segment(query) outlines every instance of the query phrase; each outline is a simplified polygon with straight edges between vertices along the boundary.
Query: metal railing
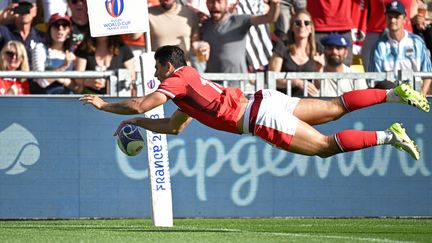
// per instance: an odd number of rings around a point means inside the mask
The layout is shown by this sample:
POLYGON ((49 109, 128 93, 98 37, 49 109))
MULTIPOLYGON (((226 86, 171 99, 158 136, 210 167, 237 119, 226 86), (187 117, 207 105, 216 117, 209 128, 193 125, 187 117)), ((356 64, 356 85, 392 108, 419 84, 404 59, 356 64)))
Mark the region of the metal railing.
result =
MULTIPOLYGON (((239 87, 247 93, 250 93, 265 88, 276 89, 276 83, 278 79, 287 79, 287 95, 291 94, 291 80, 295 79, 310 80, 335 79, 363 79, 368 80, 373 86, 374 80, 392 80, 394 75, 393 72, 379 73, 370 72, 362 73, 345 73, 323 72, 277 72, 270 71, 266 72, 246 73, 203 73, 202 76, 207 79, 215 81, 219 81, 225 86, 234 86, 239 87)), ((82 79, 89 78, 106 78, 109 82, 108 95, 113 96, 122 96, 121 93, 131 82, 130 74, 127 69, 117 69, 119 70, 95 71, 66 71, 62 72, 54 71, 47 71, 43 72, 31 71, 26 72, 20 71, 0 71, 0 78, 26 78, 30 79, 41 78, 78 78, 82 79)), ((398 80, 410 82, 416 90, 421 90, 421 78, 432 78, 432 73, 420 72, 414 72, 410 70, 403 70, 398 73, 398 80)), ((145 84, 141 79, 141 75, 135 75, 139 78, 134 81, 137 88, 145 84)), ((304 82, 304 96, 307 96, 307 88, 308 82, 304 82)))
POLYGON ((118 96, 121 91, 123 87, 129 87, 128 85, 131 81, 130 72, 126 69, 116 69, 118 70, 95 71, 62 71, 64 72, 56 71, 0 71, 0 78, 15 78, 38 79, 62 78, 81 79, 95 79, 100 78, 107 79, 108 82, 107 89, 108 94, 112 96, 118 96))
MULTIPOLYGON (((287 94, 291 96, 291 88, 292 90, 291 80, 295 79, 310 80, 338 79, 352 79, 354 80, 363 79, 368 81, 370 87, 373 87, 378 80, 394 80, 394 72, 384 72, 380 73, 376 72, 369 72, 361 73, 357 72, 347 73, 323 72, 278 72, 268 71, 266 78, 268 84, 267 88, 272 89, 276 89, 276 84, 278 79, 287 79, 287 94)), ((414 72, 411 70, 400 70, 397 76, 397 80, 402 81, 406 81, 410 83, 416 90, 420 90, 422 86, 421 78, 432 78, 432 73, 420 72, 414 72)), ((303 93, 304 96, 308 96, 307 92, 307 88, 308 82, 304 82, 303 93)), ((337 89, 339 89, 339 83, 337 83, 337 89)))

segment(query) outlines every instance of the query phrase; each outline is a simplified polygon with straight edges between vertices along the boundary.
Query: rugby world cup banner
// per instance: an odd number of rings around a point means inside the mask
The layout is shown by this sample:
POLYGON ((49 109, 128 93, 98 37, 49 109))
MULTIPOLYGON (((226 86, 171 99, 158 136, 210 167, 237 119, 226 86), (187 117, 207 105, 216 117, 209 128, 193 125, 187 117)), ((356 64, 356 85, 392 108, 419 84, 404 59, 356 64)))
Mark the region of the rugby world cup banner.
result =
POLYGON ((120 34, 146 32, 149 30, 147 1, 135 0, 87 0, 87 4, 90 26, 91 37, 115 35, 120 34))

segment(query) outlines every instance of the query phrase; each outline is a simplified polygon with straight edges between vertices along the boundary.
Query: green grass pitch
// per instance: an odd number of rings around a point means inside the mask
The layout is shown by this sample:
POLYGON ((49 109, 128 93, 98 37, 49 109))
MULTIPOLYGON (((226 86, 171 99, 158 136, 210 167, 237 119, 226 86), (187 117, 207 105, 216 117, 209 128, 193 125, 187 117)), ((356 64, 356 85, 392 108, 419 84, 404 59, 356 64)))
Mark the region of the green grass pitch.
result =
POLYGON ((314 219, 310 218, 240 218, 238 219, 174 219, 174 227, 167 228, 153 227, 150 219, 111 219, 107 220, 97 219, 69 220, 6 220, 0 221, 0 242, 128 242, 210 242, 221 243, 234 242, 238 243, 269 242, 381 242, 389 243, 410 242, 432 242, 432 219, 369 218, 314 219))

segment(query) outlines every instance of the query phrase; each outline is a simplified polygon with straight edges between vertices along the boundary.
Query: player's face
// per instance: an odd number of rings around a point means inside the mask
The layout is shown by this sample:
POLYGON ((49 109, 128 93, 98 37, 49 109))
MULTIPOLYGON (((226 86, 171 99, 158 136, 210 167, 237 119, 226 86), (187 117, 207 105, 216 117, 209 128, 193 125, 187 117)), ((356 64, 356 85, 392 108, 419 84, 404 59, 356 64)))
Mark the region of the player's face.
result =
POLYGON ((164 80, 171 76, 172 72, 173 72, 172 67, 173 66, 168 63, 165 65, 160 64, 157 60, 156 62, 155 68, 155 72, 154 76, 158 78, 158 80, 162 82, 164 80))

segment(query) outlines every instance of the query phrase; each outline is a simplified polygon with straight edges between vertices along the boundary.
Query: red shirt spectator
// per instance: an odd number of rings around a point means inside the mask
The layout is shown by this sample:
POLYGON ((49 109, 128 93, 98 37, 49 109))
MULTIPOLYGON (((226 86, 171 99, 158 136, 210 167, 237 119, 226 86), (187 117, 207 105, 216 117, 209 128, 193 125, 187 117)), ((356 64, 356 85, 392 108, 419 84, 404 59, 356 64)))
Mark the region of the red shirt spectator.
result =
POLYGON ((322 32, 345 31, 353 29, 353 24, 351 16, 351 1, 343 0, 307 0, 307 8, 308 12, 312 15, 316 31, 322 32))

